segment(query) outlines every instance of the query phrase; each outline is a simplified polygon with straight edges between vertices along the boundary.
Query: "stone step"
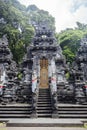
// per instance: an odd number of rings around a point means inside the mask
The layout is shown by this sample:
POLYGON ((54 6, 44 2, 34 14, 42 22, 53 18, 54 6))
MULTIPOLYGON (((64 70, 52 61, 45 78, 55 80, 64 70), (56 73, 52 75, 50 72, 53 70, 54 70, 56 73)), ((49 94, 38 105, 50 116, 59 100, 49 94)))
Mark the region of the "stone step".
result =
POLYGON ((30 114, 2 114, 1 116, 0 114, 0 118, 30 118, 30 114))
POLYGON ((87 118, 87 114, 59 114, 58 117, 61 118, 87 118))
POLYGON ((45 95, 50 95, 50 93, 48 92, 39 92, 40 96, 42 93, 42 95, 47 94, 45 95))
POLYGON ((24 107, 22 108, 0 108, 0 111, 7 111, 5 110, 10 111, 25 111, 23 110, 27 111, 25 110, 31 110, 33 108, 29 107, 25 107, 27 108, 24 107))
POLYGON ((39 96, 44 97, 50 97, 50 95, 48 94, 39 94, 39 96))
POLYGON ((38 105, 37 110, 38 117, 43 117, 41 118, 46 117, 51 117, 52 110, 51 107, 51 99, 49 89, 40 89, 39 92, 38 102, 37 107, 38 105))
POLYGON ((44 105, 45 104, 50 104, 51 106, 51 102, 42 102, 44 101, 36 103, 39 105, 42 104, 44 105))
POLYGON ((84 127, 84 122, 83 124, 82 120, 74 119, 73 120, 71 119, 65 120, 67 119, 54 119, 47 117, 45 118, 38 119, 38 118, 34 120, 35 119, 24 119, 26 120, 20 119, 21 118, 14 120, 16 119, 9 120, 6 124, 7 127, 15 127, 13 128, 18 127, 31 127, 29 128, 25 128, 27 129, 31 129, 32 125, 35 129, 41 129, 39 127, 44 127, 42 129, 53 129, 51 130, 56 129, 67 130, 67 126, 68 128, 68 130, 72 130, 70 129, 75 130, 81 130, 86 129, 82 127, 84 127), (49 128, 50 127, 52 128, 49 128))
POLYGON ((20 103, 16 104, 18 103, 14 103, 10 104, 12 103, 4 104, 5 103, 1 104, 0 103, 0 107, 27 107, 31 106, 31 104, 25 103, 20 103))
POLYGON ((10 111, 27 111, 28 110, 29 111, 33 108, 0 108, 0 111, 7 111, 5 110, 10 111))
POLYGON ((50 100, 50 96, 46 95, 48 96, 39 95, 38 98, 47 98, 45 99, 49 98, 50 100))
POLYGON ((46 92, 50 93, 50 90, 48 89, 44 90, 46 89, 41 89, 40 88, 39 93, 42 92, 46 92))
POLYGON ((51 102, 51 100, 48 96, 47 98, 45 97, 46 98, 40 97, 39 96, 38 101, 40 100, 44 101, 42 100, 50 100, 51 102))
POLYGON ((52 100, 48 97, 38 97, 38 100, 42 99, 41 100, 43 99, 44 100, 52 100))
POLYGON ((3 114, 29 114, 33 111, 29 111, 27 110, 28 111, 25 110, 23 111, 0 111, 0 116, 3 114))
POLYGON ((72 110, 74 111, 58 111, 59 114, 87 114, 87 110, 85 111, 78 111, 72 110))
POLYGON ((40 110, 37 110, 38 114, 41 113, 52 113, 52 110, 47 110, 49 109, 43 110, 44 109, 40 110))
POLYGON ((40 92, 39 95, 50 95, 50 93, 46 92, 40 92))
POLYGON ((39 94, 39 96, 47 97, 51 97, 50 96, 49 94, 39 94))
POLYGON ((49 95, 50 97, 50 93, 46 92, 48 93, 39 93, 39 95, 49 95))
POLYGON ((50 90, 41 89, 40 88, 39 93, 42 92, 46 92, 50 93, 50 90))
POLYGON ((50 94, 50 92, 48 91, 39 91, 39 94, 50 94))
POLYGON ((42 89, 44 90, 40 89, 39 92, 39 93, 43 92, 41 93, 46 92, 50 93, 50 91, 48 90, 42 89))
POLYGON ((71 108, 87 108, 87 105, 82 105, 70 104, 58 104, 59 109, 60 107, 63 108, 68 108, 66 107, 71 108))
POLYGON ((45 114, 42 113, 37 115, 39 116, 38 117, 45 118, 49 117, 47 118, 52 117, 51 113, 43 113, 45 114))
POLYGON ((40 87, 39 92, 44 91, 48 92, 47 91, 49 92, 49 88, 45 88, 41 89, 40 87))
POLYGON ((44 98, 50 98, 50 96, 48 95, 39 95, 38 98, 41 98, 39 97, 44 98))
POLYGON ((41 101, 43 100, 38 100, 39 104, 40 102, 47 103, 51 103, 51 101, 49 100, 45 100, 41 101))
POLYGON ((51 107, 49 106, 43 106, 45 107, 41 106, 43 107, 39 106, 38 105, 37 110, 51 110, 51 107))
POLYGON ((40 106, 37 105, 38 108, 44 109, 48 110, 47 109, 51 109, 51 105, 45 105, 47 104, 43 105, 38 105, 40 106), (49 108, 47 108, 47 107, 48 107, 49 108))
POLYGON ((87 108, 60 108, 58 107, 59 112, 61 110, 62 111, 66 110, 64 111, 74 111, 72 110, 79 111, 83 111, 87 110, 87 108))
POLYGON ((39 102, 37 104, 39 107, 40 105, 43 106, 51 106, 51 103, 47 103, 39 102))

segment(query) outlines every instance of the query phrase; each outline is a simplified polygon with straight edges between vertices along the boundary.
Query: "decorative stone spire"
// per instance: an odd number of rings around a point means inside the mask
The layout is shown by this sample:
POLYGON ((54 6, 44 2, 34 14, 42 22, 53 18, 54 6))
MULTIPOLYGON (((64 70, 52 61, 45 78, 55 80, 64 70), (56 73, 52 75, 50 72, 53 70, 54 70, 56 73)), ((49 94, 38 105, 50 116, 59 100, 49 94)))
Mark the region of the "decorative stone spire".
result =
POLYGON ((0 40, 0 73, 1 71, 0 75, 0 79, 1 83, 0 81, 0 86, 2 86, 2 89, 0 89, 1 94, 2 98, 1 102, 7 103, 15 101, 17 98, 16 94, 17 88, 17 84, 15 82, 17 81, 14 79, 17 79, 17 70, 16 63, 17 62, 13 61, 13 57, 11 52, 8 46, 8 41, 6 35, 4 35, 0 40))

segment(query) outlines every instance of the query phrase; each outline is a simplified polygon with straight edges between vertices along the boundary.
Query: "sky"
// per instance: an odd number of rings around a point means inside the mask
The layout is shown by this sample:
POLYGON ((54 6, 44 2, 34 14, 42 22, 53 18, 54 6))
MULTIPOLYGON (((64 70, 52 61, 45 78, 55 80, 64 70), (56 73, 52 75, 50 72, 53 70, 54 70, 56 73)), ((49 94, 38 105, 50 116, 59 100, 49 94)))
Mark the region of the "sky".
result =
POLYGON ((40 9, 42 9, 48 11, 54 18, 55 16, 56 26, 56 31, 59 32, 62 30, 66 29, 67 28, 72 28, 76 27, 76 22, 78 21, 82 23, 87 24, 87 0, 18 0, 20 3, 26 6, 33 4, 34 4, 40 9))

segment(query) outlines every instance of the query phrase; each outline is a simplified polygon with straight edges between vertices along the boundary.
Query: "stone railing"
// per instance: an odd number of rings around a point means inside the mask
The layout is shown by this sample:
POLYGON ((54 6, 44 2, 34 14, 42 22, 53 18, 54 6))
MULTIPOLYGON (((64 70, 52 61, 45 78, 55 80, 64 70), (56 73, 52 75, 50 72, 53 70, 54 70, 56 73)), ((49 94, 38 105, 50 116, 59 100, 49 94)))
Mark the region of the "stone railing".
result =
POLYGON ((37 118, 37 105, 38 99, 39 87, 39 83, 37 77, 35 80, 37 81, 32 80, 33 84, 32 82, 32 111, 31 118, 37 118))
POLYGON ((50 79, 50 91, 51 97, 52 111, 52 118, 58 118, 58 106, 57 93, 57 87, 55 83, 53 85, 52 79, 50 79))

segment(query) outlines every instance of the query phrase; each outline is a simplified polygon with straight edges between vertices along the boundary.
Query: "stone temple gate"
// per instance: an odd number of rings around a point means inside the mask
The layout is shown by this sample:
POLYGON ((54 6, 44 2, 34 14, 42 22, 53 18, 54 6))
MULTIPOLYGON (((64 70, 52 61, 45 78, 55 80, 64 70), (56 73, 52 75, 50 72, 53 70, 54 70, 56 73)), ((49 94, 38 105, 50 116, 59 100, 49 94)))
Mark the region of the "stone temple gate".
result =
POLYGON ((66 61, 62 53, 62 51, 60 45, 58 44, 54 35, 54 32, 50 30, 50 29, 43 25, 42 25, 37 28, 36 28, 34 37, 29 47, 27 47, 27 52, 25 56, 21 65, 20 70, 22 74, 22 76, 21 80, 18 80, 17 76, 18 72, 18 69, 15 62, 12 59, 12 55, 8 47, 7 41, 5 45, 3 38, 0 42, 1 50, 0 48, 0 53, 2 56, 0 59, 0 67, 2 67, 3 73, 1 76, 3 76, 5 82, 2 83, 0 87, 1 104, 0 109, 5 109, 6 109, 5 114, 4 111, 2 117, 6 117, 6 114, 10 113, 9 116, 10 117, 42 117, 52 117, 56 118, 61 117, 68 117, 66 118, 73 117, 73 116, 77 118, 77 117, 79 113, 79 117, 83 117, 87 113, 80 114, 80 110, 83 106, 84 105, 80 105, 77 109, 75 104, 85 104, 85 108, 86 107, 87 99, 87 89, 86 85, 85 70, 83 66, 82 68, 82 64, 86 66, 86 62, 84 62, 84 58, 85 56, 83 56, 83 60, 81 59, 82 57, 80 53, 79 54, 80 50, 85 55, 86 51, 84 53, 84 45, 81 45, 81 46, 76 56, 76 58, 72 65, 72 68, 69 68, 66 63, 66 61), (74 108, 79 111, 79 112, 77 112, 73 109, 71 109, 71 105, 69 107, 69 104, 70 104, 74 104, 74 108), (70 75, 68 79, 66 79, 66 75, 67 71, 70 75), (5 106, 5 108, 3 106, 3 104, 7 104, 10 106, 5 106), (14 111, 14 109, 15 103, 17 106, 14 111), (60 106, 61 103, 65 105, 60 106), (71 114, 76 113, 75 116, 71 114), (65 103, 68 103, 67 107, 65 103), (68 109, 70 114, 68 114, 68 109), (16 115, 13 114, 16 113, 16 115), (3 63, 3 68, 2 66, 3 63), (9 111, 10 108, 10 112, 9 111))
POLYGON ((64 56, 62 55, 62 51, 60 46, 57 42, 55 38, 54 33, 45 27, 43 26, 39 27, 36 31, 35 35, 32 41, 32 43, 27 49, 27 54, 24 59, 23 66, 22 66, 24 70, 24 75, 23 79, 26 84, 30 81, 30 83, 32 78, 32 88, 31 86, 32 91, 34 94, 33 104, 35 111, 37 106, 37 101, 40 90, 43 95, 44 91, 50 91, 51 94, 50 97, 52 100, 52 106, 54 110, 56 112, 55 116, 57 113, 57 89, 59 89, 59 95, 58 93, 59 98, 61 98, 64 87, 67 89, 66 95, 69 94, 71 98, 72 96, 72 94, 70 94, 72 90, 72 86, 69 85, 68 81, 67 81, 65 76, 66 66, 64 56), (32 69, 32 73, 31 71, 32 69))

